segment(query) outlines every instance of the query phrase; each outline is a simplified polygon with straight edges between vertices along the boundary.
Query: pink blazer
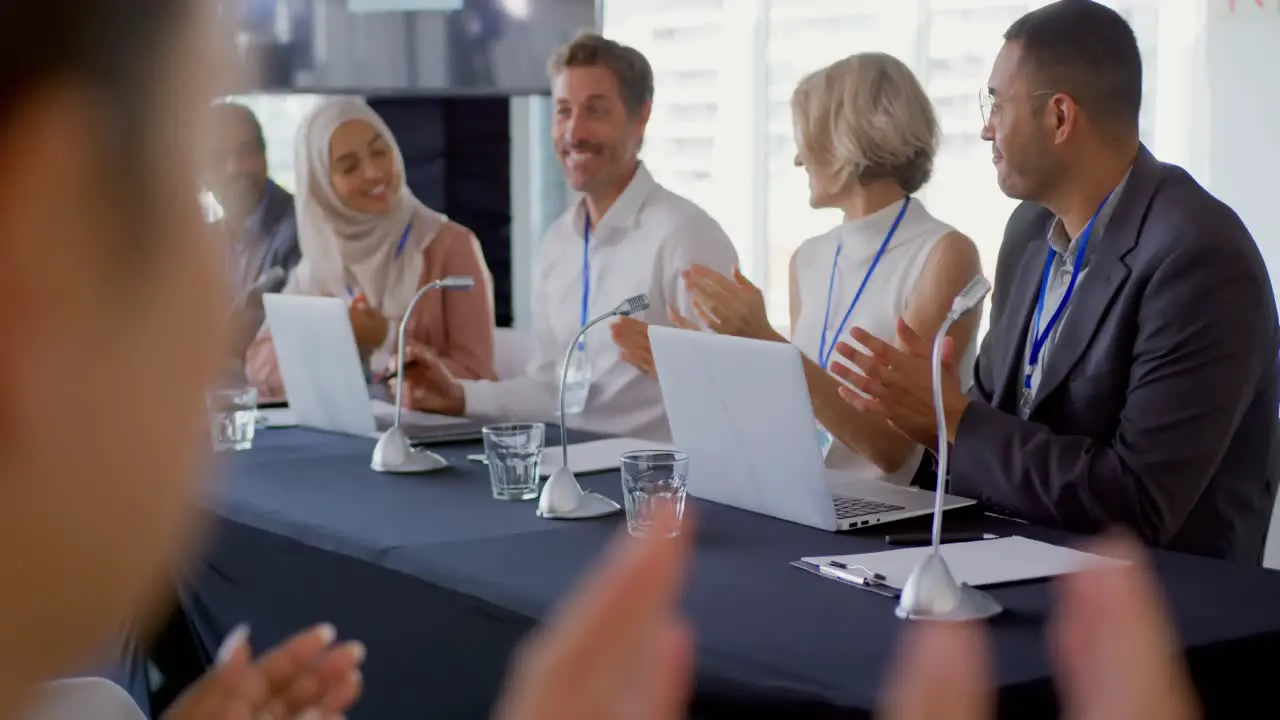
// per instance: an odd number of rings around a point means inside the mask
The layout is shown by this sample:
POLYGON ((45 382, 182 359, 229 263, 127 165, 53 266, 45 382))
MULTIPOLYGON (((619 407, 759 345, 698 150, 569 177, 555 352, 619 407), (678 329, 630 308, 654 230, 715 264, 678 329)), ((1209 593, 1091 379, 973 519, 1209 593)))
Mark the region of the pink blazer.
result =
MULTIPOLYGON (((452 374, 459 379, 496 379, 493 362, 495 317, 492 279, 477 238, 468 228, 451 221, 441 226, 423 252, 424 262, 419 287, 449 275, 467 275, 475 278, 476 284, 471 290, 429 293, 420 300, 409 321, 406 331, 406 339, 426 346, 436 353, 452 374)), ((246 371, 249 380, 265 397, 283 397, 283 388, 269 330, 265 326, 246 352, 246 371)), ((383 368, 371 368, 377 374, 383 368)))

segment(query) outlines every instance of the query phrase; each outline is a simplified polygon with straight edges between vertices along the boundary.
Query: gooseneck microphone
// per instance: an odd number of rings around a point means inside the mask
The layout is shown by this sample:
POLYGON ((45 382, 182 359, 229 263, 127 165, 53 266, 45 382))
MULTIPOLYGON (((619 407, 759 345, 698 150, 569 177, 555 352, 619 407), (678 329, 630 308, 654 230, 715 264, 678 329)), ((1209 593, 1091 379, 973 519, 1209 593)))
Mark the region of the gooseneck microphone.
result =
POLYGON ((579 342, 592 327, 611 318, 632 316, 648 309, 650 304, 647 294, 639 294, 625 299, 613 309, 585 323, 569 345, 563 362, 558 397, 558 402, 561 442, 561 466, 554 471, 544 486, 539 498, 538 515, 545 518, 560 519, 581 519, 603 516, 620 510, 620 506, 612 500, 596 493, 585 493, 569 468, 567 429, 565 422, 565 399, 568 374, 572 358, 579 342))
POLYGON ((942 393, 942 354, 943 342, 954 323, 978 306, 991 290, 990 283, 980 273, 965 286, 953 301, 951 308, 934 338, 931 357, 932 390, 938 433, 938 459, 931 541, 931 551, 913 571, 903 588, 896 611, 897 616, 904 619, 967 621, 986 619, 1001 612, 1002 608, 989 594, 974 587, 958 583, 940 552, 944 497, 949 473, 949 445, 946 419, 942 393))
POLYGON ((268 293, 279 292, 283 287, 287 279, 287 272, 279 266, 272 266, 259 277, 252 286, 242 293, 237 300, 235 307, 244 307, 257 295, 268 293))
POLYGON ((474 278, 469 276, 448 276, 429 283, 420 288, 412 298, 399 323, 397 341, 397 378, 401 379, 396 385, 394 424, 381 435, 374 449, 370 466, 377 472, 408 473, 426 472, 446 467, 448 463, 441 456, 429 451, 414 451, 401 426, 404 385, 403 381, 405 362, 404 352, 408 322, 417 304, 428 292, 438 289, 468 289, 474 286, 474 278))

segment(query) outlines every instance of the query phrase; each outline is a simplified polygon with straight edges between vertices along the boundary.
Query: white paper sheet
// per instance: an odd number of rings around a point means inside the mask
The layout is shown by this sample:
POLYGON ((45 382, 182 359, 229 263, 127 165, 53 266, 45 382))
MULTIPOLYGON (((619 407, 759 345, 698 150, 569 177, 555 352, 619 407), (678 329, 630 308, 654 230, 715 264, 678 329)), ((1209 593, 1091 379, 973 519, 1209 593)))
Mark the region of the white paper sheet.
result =
MULTIPOLYGON (((958 582, 978 587, 1052 577, 1126 562, 1017 536, 942 545, 941 552, 958 582)), ((851 568, 858 566, 885 576, 887 585, 901 589, 911 573, 932 549, 928 546, 853 555, 812 557, 802 558, 806 562, 822 566, 835 559, 851 568)))
MULTIPOLYGON (((617 470, 620 466, 620 456, 626 453, 644 450, 668 451, 673 449, 672 445, 633 438, 608 438, 569 445, 569 469, 576 474, 581 474, 617 470)), ((556 444, 545 449, 540 467, 540 475, 547 477, 563 465, 560 446, 556 444)))

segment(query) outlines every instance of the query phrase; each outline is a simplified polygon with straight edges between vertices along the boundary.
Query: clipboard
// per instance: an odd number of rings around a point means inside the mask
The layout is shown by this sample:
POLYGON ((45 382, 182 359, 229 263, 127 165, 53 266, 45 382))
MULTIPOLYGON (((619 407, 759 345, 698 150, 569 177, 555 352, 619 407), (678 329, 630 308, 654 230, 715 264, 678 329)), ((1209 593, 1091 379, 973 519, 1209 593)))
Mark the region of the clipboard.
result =
POLYGON ((891 586, 883 582, 870 579, 864 582, 857 582, 850 578, 846 578, 843 573, 832 572, 824 573, 821 566, 804 560, 797 560, 789 563, 790 565, 814 574, 825 579, 833 580, 847 586, 854 587, 896 600, 900 597, 900 589, 891 586))

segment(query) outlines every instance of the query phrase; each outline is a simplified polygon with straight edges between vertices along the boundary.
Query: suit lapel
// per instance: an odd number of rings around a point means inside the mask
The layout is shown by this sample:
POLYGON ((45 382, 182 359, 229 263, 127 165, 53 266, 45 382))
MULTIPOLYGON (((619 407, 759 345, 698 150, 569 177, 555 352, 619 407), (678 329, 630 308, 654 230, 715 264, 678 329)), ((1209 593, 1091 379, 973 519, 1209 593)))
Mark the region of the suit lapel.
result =
POLYGON ((1145 147, 1141 147, 1121 195, 1118 199, 1110 221, 1099 236, 1090 242, 1091 253, 1088 271, 1076 287, 1062 322, 1061 329, 1048 356, 1032 407, 1032 411, 1063 382, 1088 348, 1116 294, 1129 276, 1129 269, 1122 259, 1137 243, 1141 225, 1159 179, 1159 165, 1145 147))
POLYGON ((1009 329, 1008 337, 1000 350, 998 372, 998 384, 994 391, 993 403, 996 408, 1006 408, 1006 402, 1012 389, 1020 386, 1022 369, 1025 362, 1025 352, 1028 330, 1038 294, 1045 249, 1044 235, 1047 231, 1047 224, 1038 239, 1032 241, 1024 254, 1010 291, 1011 301, 1005 312, 1015 324, 1001 323, 1009 329))

